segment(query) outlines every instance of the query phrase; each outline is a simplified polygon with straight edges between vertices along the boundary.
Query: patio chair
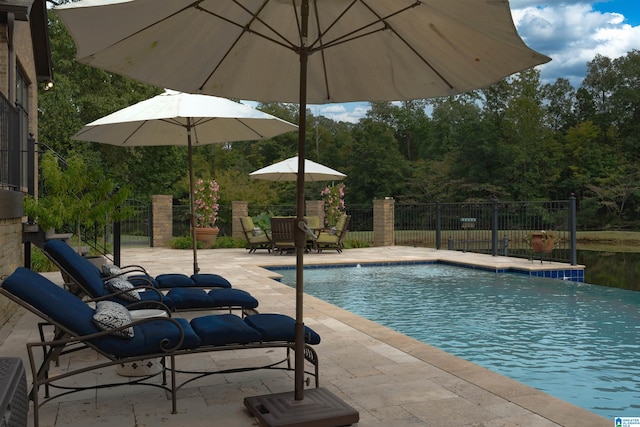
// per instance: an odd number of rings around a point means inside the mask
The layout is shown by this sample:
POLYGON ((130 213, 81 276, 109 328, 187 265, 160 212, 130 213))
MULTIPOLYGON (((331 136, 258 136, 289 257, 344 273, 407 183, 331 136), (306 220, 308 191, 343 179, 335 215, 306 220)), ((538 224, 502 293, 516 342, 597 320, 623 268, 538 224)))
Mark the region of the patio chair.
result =
POLYGON ((86 295, 90 298, 109 298, 113 292, 129 290, 125 293, 119 293, 117 297, 112 297, 118 302, 125 305, 139 301, 161 301, 173 310, 194 310, 199 309, 222 310, 240 310, 245 314, 255 313, 259 302, 246 291, 232 288, 230 283, 221 280, 220 276, 207 274, 195 275, 191 277, 180 274, 172 274, 160 275, 153 279, 140 275, 133 277, 133 282, 112 280, 113 276, 103 276, 101 270, 76 252, 67 244, 58 240, 53 240, 46 243, 43 247, 43 251, 60 269, 65 280, 70 282, 69 290, 79 295, 86 295), (146 285, 144 291, 134 292, 142 285, 146 285), (168 291, 165 295, 158 290, 168 291), (207 292, 204 288, 214 288, 207 292))
POLYGON ((295 250, 295 234, 296 218, 290 217, 271 217, 271 229, 272 249, 280 254, 295 250))
POLYGON ((259 227, 255 226, 252 218, 248 216, 245 217, 241 217, 240 220, 244 235, 247 241, 247 245, 246 249, 248 249, 250 253, 254 253, 258 249, 267 249, 270 254, 272 246, 270 237, 267 232, 259 227))
MULTIPOLYGON (((291 371, 290 354, 294 348, 295 320, 289 316, 278 314, 257 314, 242 318, 233 314, 207 315, 189 320, 172 317, 148 317, 132 321, 130 312, 122 305, 112 302, 93 307, 41 275, 21 266, 0 285, 0 293, 41 318, 43 322, 38 323, 40 341, 26 342, 32 385, 28 398, 33 401, 34 427, 39 426, 39 408, 52 399, 79 391, 131 384, 157 387, 171 394, 172 413, 177 413, 177 392, 185 385, 197 379, 219 373, 242 372, 259 369, 277 369, 291 371), (237 363, 244 366, 214 372, 209 365, 200 370, 180 370, 177 362, 180 357, 206 352, 250 349, 281 348, 286 350, 282 359, 262 366, 246 366, 242 363, 253 359, 239 358, 237 363), (147 376, 106 384, 95 382, 97 370, 152 358, 162 358, 162 371, 147 376), (63 368, 50 369, 51 364, 63 357, 78 351, 96 351, 101 358, 82 357, 82 364, 69 360, 63 368), (90 379, 78 379, 71 382, 64 380, 84 373, 93 373, 90 379), (151 380, 160 374, 163 381, 151 380), (176 377, 177 372, 181 374, 179 383, 176 377)), ((305 368, 305 374, 315 376, 315 386, 318 387, 318 356, 311 346, 320 343, 320 335, 305 326, 305 339, 304 358, 312 367, 311 371, 305 368)), ((187 360, 187 366, 192 365, 192 360, 187 360)))
POLYGON ((333 227, 327 231, 320 232, 315 242, 315 248, 319 253, 324 249, 335 249, 338 253, 342 253, 344 246, 343 242, 348 232, 348 227, 350 219, 350 215, 343 214, 338 220, 335 227, 333 227))

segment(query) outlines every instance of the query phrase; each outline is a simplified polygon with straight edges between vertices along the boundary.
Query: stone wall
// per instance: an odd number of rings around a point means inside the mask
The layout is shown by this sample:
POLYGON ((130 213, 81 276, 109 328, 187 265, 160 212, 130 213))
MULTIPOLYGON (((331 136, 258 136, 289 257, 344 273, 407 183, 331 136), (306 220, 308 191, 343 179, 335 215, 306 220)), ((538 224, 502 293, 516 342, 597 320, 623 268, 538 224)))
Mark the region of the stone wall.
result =
POLYGON ((151 247, 163 247, 168 246, 169 241, 173 238, 173 199, 172 195, 152 195, 152 216, 153 220, 152 229, 152 236, 151 247))
POLYGON ((391 198, 386 198, 384 199, 376 199, 373 204, 374 206, 373 210, 374 220, 373 226, 374 230, 374 246, 394 246, 394 207, 395 201, 391 198))
MULTIPOLYGON (((11 219, 0 219, 0 280, 4 277, 9 275, 18 267, 22 265, 22 252, 23 248, 22 241, 22 223, 21 218, 15 218, 11 219)), ((9 301, 8 298, 0 297, 0 326, 4 324, 13 315, 17 309, 17 305, 9 301)))

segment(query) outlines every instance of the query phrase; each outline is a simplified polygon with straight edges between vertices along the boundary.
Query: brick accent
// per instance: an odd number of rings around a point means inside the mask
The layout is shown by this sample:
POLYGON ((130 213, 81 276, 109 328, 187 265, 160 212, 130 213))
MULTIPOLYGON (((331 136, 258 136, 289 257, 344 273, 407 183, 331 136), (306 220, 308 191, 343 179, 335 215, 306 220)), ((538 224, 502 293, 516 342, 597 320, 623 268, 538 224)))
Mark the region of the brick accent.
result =
POLYGON ((306 203, 306 216, 316 216, 320 218, 320 224, 323 225, 324 223, 324 214, 325 216, 324 207, 324 201, 320 200, 307 200, 306 203))
POLYGON ((394 246, 394 209, 395 201, 391 198, 386 198, 384 199, 375 199, 373 202, 373 211, 374 221, 373 226, 374 230, 374 246, 394 246))
MULTIPOLYGON (((10 275, 15 269, 23 264, 22 226, 22 222, 21 218, 13 218, 9 219, 0 219, 0 280, 5 276, 10 275)), ((15 312, 18 306, 6 298, 0 296, 0 325, 4 325, 15 312)))
POLYGON ((158 247, 167 246, 173 235, 173 216, 172 195, 152 195, 152 216, 153 220, 152 229, 153 232, 151 244, 152 247, 158 247))
POLYGON ((247 201, 232 201, 232 237, 235 239, 244 239, 246 238, 244 234, 240 220, 240 218, 244 217, 249 216, 249 210, 247 201))

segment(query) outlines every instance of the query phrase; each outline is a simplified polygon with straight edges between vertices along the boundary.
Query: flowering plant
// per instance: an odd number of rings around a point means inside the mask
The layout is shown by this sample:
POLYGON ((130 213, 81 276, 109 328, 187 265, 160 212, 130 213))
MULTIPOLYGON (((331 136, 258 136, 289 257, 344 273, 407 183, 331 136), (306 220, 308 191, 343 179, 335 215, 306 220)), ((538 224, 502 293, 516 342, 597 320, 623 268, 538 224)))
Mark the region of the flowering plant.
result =
POLYGON ((336 224, 339 218, 344 212, 345 208, 344 197, 344 191, 345 185, 341 184, 337 186, 326 187, 321 193, 321 196, 324 201, 325 209, 325 222, 328 226, 332 226, 336 224))
POLYGON ((203 228, 210 228, 214 227, 218 216, 219 206, 218 202, 219 198, 219 184, 214 180, 205 181, 201 179, 198 179, 195 184, 194 195, 194 201, 196 221, 196 227, 203 228))

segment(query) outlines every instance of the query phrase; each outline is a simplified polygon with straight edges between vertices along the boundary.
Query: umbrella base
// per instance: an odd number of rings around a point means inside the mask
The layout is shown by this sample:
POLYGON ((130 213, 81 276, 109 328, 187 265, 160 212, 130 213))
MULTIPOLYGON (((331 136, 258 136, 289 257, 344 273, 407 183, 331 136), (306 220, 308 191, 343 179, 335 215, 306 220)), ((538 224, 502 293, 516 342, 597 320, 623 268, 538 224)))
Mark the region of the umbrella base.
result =
POLYGON ((294 392, 287 392, 260 396, 248 397, 244 399, 245 406, 256 418, 262 427, 295 427, 299 426, 310 427, 334 427, 350 425, 358 422, 359 414, 356 410, 342 401, 329 391, 322 388, 304 390, 304 399, 296 401, 294 397, 294 392))

